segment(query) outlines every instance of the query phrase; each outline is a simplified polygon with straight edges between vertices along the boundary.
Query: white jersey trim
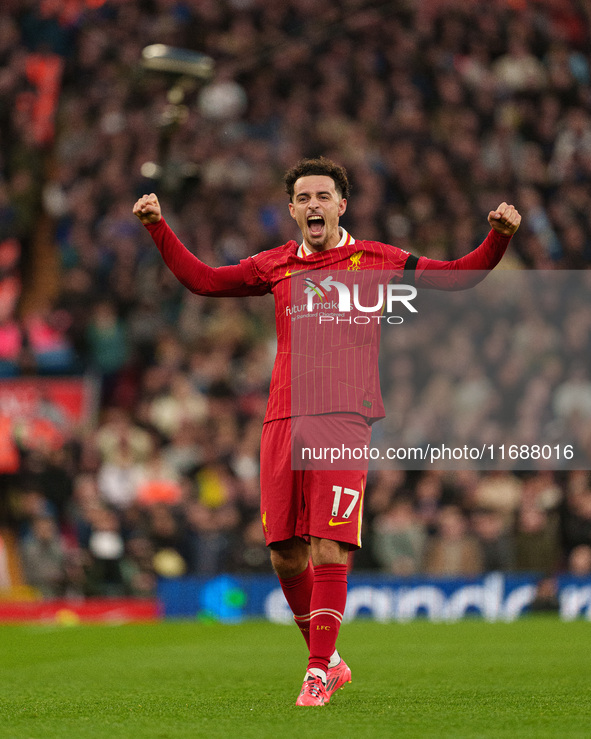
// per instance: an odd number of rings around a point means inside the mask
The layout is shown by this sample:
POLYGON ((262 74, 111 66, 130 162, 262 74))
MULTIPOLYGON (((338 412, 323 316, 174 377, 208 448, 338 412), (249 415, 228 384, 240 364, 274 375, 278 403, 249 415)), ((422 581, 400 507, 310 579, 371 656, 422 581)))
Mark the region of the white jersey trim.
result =
MULTIPOLYGON (((344 246, 347 242, 347 244, 351 244, 355 243, 355 239, 349 235, 345 229, 339 228, 342 235, 340 241, 334 248, 338 248, 344 246)), ((304 242, 302 242, 299 247, 297 252, 297 256, 301 258, 308 256, 315 253, 306 246, 304 242)))

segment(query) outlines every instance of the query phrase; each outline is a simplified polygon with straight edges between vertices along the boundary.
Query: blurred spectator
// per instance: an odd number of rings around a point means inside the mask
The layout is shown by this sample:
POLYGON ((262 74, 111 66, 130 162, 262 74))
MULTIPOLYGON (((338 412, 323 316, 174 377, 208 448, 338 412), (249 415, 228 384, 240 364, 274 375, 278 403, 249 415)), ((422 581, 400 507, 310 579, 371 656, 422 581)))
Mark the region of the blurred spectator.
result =
POLYGON ((136 469, 136 496, 138 504, 145 506, 150 506, 161 503, 174 506, 181 502, 183 494, 183 488, 173 468, 167 465, 160 450, 155 450, 151 458, 144 464, 136 469))
POLYGON ((427 543, 424 565, 424 571, 430 575, 476 575, 483 572, 483 558, 480 546, 467 527, 467 520, 461 509, 456 506, 450 505, 443 507, 438 516, 437 532, 432 535, 427 543))
POLYGON ((187 573, 191 562, 191 553, 188 538, 182 526, 169 505, 157 504, 152 506, 148 513, 148 523, 147 534, 154 551, 153 562, 155 573, 160 576, 167 577, 179 577, 187 573))
POLYGON ((530 52, 526 40, 516 35, 509 39, 507 53, 498 58, 493 67, 493 72, 502 91, 509 92, 526 92, 535 93, 545 86, 546 80, 546 75, 543 64, 530 52))
POLYGON ((179 477, 188 476, 201 466, 203 459, 203 442, 206 431, 205 427, 186 420, 183 420, 172 436, 169 443, 162 446, 162 457, 165 464, 179 477))
POLYGON ((472 529, 480 546, 482 554, 483 572, 508 571, 513 570, 514 558, 514 543, 506 517, 499 510, 477 509, 471 513, 472 529))
POLYGON ((515 568, 519 571, 550 574, 555 572, 560 563, 560 551, 558 533, 558 523, 555 516, 538 506, 528 505, 522 505, 517 515, 515 531, 515 568))
POLYGON ((94 513, 102 504, 96 478, 91 474, 80 474, 74 479, 73 488, 73 494, 67 506, 67 521, 65 527, 65 535, 70 536, 73 542, 79 542, 82 548, 87 549, 91 528, 91 520, 94 513))
POLYGON ((123 438, 116 456, 102 464, 98 472, 97 481, 102 500, 110 507, 122 510, 127 508, 136 501, 138 493, 138 486, 142 477, 141 466, 137 464, 127 439, 123 438))
POLYGON ((113 302, 106 300, 95 305, 92 317, 86 328, 86 338, 88 349, 88 357, 89 365, 102 376, 104 392, 104 397, 108 399, 113 391, 118 372, 122 369, 129 357, 129 345, 127 339, 127 330, 125 324, 118 318, 116 307, 113 302))
POLYGON ((591 545, 581 544, 574 548, 571 552, 568 559, 568 574, 580 577, 591 577, 591 545))
POLYGON ((565 381, 556 388, 553 401, 555 409, 559 417, 564 418, 569 418, 574 416, 578 416, 586 420, 591 419, 591 383, 586 368, 582 366, 575 366, 565 381))
POLYGON ((203 395, 193 388, 189 379, 184 373, 178 372, 171 379, 169 391, 155 398, 150 405, 149 418, 154 427, 164 436, 169 439, 173 437, 183 424, 203 421, 207 411, 207 403, 203 395))
POLYGON ((195 501, 188 504, 186 508, 186 514, 189 531, 189 545, 191 549, 191 569, 194 574, 203 575, 210 575, 232 569, 233 541, 232 530, 237 521, 237 512, 233 509, 226 509, 214 510, 201 503, 195 501))
POLYGON ((425 527, 421 524, 410 499, 401 497, 395 500, 388 510, 378 516, 373 522, 372 549, 374 558, 382 570, 394 575, 405 576, 419 573, 421 564, 426 537, 425 527))
POLYGON ((406 474, 403 470, 389 469, 381 469, 369 473, 368 479, 368 483, 372 490, 372 494, 367 502, 366 513, 373 516, 384 512, 388 509, 395 498, 404 488, 406 480, 406 474))
POLYGON ((127 577, 129 584, 130 594, 139 597, 151 597, 155 593, 157 576, 157 564, 154 560, 154 547, 148 537, 138 533, 131 536, 127 542, 127 577))
POLYGON ((587 110, 575 106, 568 111, 557 137, 550 166, 558 180, 564 180, 577 174, 577 170, 589 172, 589 166, 591 162, 591 119, 587 110))
POLYGON ((88 538, 88 549, 89 559, 86 570, 88 594, 98 596, 111 597, 128 595, 130 590, 129 574, 125 558, 125 545, 121 530, 120 522, 116 514, 107 508, 98 508, 91 511, 90 518, 90 530, 88 538))
POLYGON ((591 488, 586 488, 580 491, 576 490, 571 490, 567 495, 563 511, 563 518, 562 523, 564 546, 568 554, 574 549, 580 545, 591 545, 591 488))
POLYGON ((34 483, 29 483, 25 482, 19 490, 12 500, 12 515, 18 528, 19 535, 23 538, 31 532, 34 521, 39 518, 49 518, 53 521, 56 512, 42 492, 34 483))
POLYGON ((50 508, 54 513, 59 524, 63 525, 66 520, 67 507, 73 492, 73 484, 72 480, 75 467, 72 450, 69 446, 65 445, 59 448, 49 449, 45 452, 33 451, 28 453, 22 467, 23 476, 27 478, 30 485, 39 490, 50 508))
POLYGON ((28 346, 32 354, 38 372, 50 374, 68 374, 76 368, 76 359, 73 348, 67 335, 70 324, 70 318, 65 311, 56 311, 46 315, 40 312, 28 316, 24 322, 28 340, 28 346))
POLYGON ((545 577, 537 582, 535 596, 528 609, 531 612, 550 612, 557 613, 559 610, 558 585, 557 581, 555 577, 545 577))
POLYGON ((417 481, 414 496, 416 512, 420 523, 428 534, 434 533, 440 525, 440 513, 443 506, 451 501, 445 499, 443 481, 441 473, 432 471, 420 476, 417 481))
POLYGON ((521 499, 522 483, 513 473, 506 471, 500 471, 489 474, 478 481, 472 500, 474 506, 491 510, 497 511, 509 517, 518 506, 521 499))
POLYGON ((153 442, 150 433, 135 423, 129 413, 119 408, 108 408, 105 414, 105 421, 96 432, 96 443, 103 459, 108 462, 116 460, 122 447, 128 447, 134 461, 139 463, 144 462, 149 458, 153 449, 153 442))
POLYGON ((44 597, 53 598, 63 595, 66 589, 67 574, 66 565, 66 553, 54 519, 48 516, 39 516, 33 519, 29 534, 22 540, 21 549, 21 557, 24 575, 28 584, 38 589, 44 597))

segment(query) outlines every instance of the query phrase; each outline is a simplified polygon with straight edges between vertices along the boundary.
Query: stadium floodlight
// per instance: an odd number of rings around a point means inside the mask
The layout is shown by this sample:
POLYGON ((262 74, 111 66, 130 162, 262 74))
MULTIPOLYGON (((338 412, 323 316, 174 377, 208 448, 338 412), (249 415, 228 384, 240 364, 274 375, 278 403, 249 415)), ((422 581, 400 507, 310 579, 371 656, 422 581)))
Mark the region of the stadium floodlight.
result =
POLYGON ((209 81, 213 76, 215 67, 213 59, 205 54, 186 49, 173 47, 163 44, 153 44, 143 48, 141 65, 145 69, 160 72, 169 73, 179 76, 185 76, 194 78, 204 81, 209 81))
POLYGON ((190 109, 184 104, 187 94, 211 81, 215 71, 215 64, 212 58, 202 53, 182 48, 173 47, 165 44, 158 43, 147 46, 143 49, 139 66, 146 72, 164 73, 171 76, 171 86, 167 94, 168 104, 158 117, 156 123, 159 129, 158 162, 144 162, 141 167, 141 175, 147 179, 156 180, 165 191, 173 192, 179 189, 187 179, 199 176, 199 166, 190 162, 172 162, 169 155, 172 136, 188 118, 190 109))

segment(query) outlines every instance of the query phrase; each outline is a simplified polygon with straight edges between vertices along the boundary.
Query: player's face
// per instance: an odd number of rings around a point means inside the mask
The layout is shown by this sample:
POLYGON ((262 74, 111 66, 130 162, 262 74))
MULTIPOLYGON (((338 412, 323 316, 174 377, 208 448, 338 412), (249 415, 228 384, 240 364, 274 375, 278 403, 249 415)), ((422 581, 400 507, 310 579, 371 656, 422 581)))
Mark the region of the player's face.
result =
POLYGON ((331 177, 323 175, 311 175, 299 178, 295 183, 293 198, 289 205, 290 214, 296 221, 301 230, 306 245, 314 251, 323 251, 337 245, 340 240, 339 225, 339 219, 346 210, 347 201, 339 195, 335 187, 335 182, 331 177))

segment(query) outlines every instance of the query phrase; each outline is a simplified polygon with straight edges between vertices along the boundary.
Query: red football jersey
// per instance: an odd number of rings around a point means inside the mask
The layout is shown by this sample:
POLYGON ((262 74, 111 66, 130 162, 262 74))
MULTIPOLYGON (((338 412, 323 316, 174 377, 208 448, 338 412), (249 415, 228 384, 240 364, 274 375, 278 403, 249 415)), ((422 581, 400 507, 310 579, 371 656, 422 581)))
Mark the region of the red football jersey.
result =
MULTIPOLYGON (((471 253, 457 260, 445 261, 414 257, 398 247, 377 242, 356 240, 344 231, 341 245, 327 251, 298 256, 298 244, 294 241, 243 260, 237 265, 215 268, 208 267, 186 249, 162 218, 157 224, 147 226, 166 263, 183 285, 195 293, 214 296, 241 296, 274 293, 277 348, 265 421, 301 415, 312 415, 331 412, 354 412, 372 420, 385 416, 379 383, 378 364, 380 325, 375 319, 363 324, 348 324, 343 320, 316 321, 326 296, 333 305, 333 292, 323 292, 321 277, 339 276, 338 283, 355 286, 363 306, 376 305, 372 297, 377 286, 403 282, 404 268, 412 263, 414 274, 408 273, 416 286, 447 290, 463 289, 474 284, 500 261, 510 239, 492 230, 482 244, 471 253), (316 312, 307 308, 310 293, 323 296, 316 312), (298 314, 313 320, 298 319, 298 314)), ((331 314, 339 314, 338 303, 331 314)))

